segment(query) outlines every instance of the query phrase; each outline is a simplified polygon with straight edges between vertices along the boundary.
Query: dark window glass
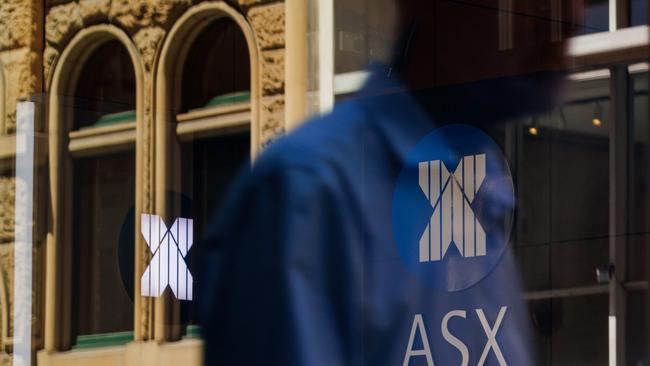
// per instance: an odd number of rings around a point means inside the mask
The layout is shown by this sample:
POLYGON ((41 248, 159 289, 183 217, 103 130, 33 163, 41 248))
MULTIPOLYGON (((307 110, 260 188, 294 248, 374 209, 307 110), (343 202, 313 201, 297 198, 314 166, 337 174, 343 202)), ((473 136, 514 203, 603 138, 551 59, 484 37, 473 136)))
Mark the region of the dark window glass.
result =
POLYGON ((376 0, 358 0, 346 1, 336 0, 334 21, 335 73, 342 73, 363 70, 371 60, 377 60, 388 61, 391 51, 391 46, 395 31, 394 26, 394 20, 395 12, 389 8, 393 5, 388 1, 382 1, 378 4, 376 0))
POLYGON ((632 84, 631 107, 631 138, 630 155, 631 163, 628 178, 630 189, 628 200, 630 204, 628 225, 625 229, 628 235, 623 235, 617 240, 618 248, 623 248, 627 251, 626 280, 630 284, 625 292, 628 318, 626 323, 628 364, 642 364, 648 360, 644 357, 647 346, 648 322, 647 313, 649 293, 647 287, 649 274, 647 268, 650 259, 648 247, 650 243, 650 134, 648 114, 648 75, 647 71, 631 73, 630 80, 632 84))
POLYGON ((570 84, 569 102, 549 115, 532 118, 517 126, 512 126, 515 143, 509 149, 514 156, 517 195, 519 199, 514 250, 522 272, 522 280, 537 344, 539 365, 576 364, 606 365, 608 358, 608 286, 596 283, 596 268, 609 264, 609 174, 610 80, 606 72, 596 78, 583 78, 570 84))
POLYGON ((123 225, 134 218, 130 212, 135 200, 135 160, 132 153, 98 158, 90 158, 76 161, 74 169, 74 234, 74 258, 72 315, 74 335, 87 335, 133 330, 133 294, 127 290, 120 272, 119 240, 123 225))
POLYGON ((635 26, 647 24, 647 17, 648 13, 647 4, 647 0, 630 0, 630 25, 635 26))
POLYGON ((74 130, 100 124, 130 121, 135 121, 135 113, 122 113, 135 110, 135 95, 136 87, 135 82, 134 69, 129 55, 125 48, 117 41, 109 41, 97 48, 83 65, 76 85, 74 102, 75 114, 74 130))
POLYGON ((582 27, 579 33, 586 34, 600 32, 604 32, 609 30, 609 0, 584 0, 584 14, 583 21, 579 23, 582 27))
MULTIPOLYGON (((576 35, 609 31, 609 0, 586 0, 581 3, 557 0, 542 1, 482 0, 455 1, 449 0, 435 0, 429 11, 436 12, 436 26, 427 28, 426 32, 436 32, 431 42, 436 42, 440 50, 436 64, 431 63, 431 67, 439 67, 443 78, 450 72, 445 66, 462 73, 477 73, 484 76, 490 68, 500 69, 496 65, 520 56, 512 53, 513 48, 530 53, 541 45, 576 35), (478 57, 482 62, 475 62, 478 57)), ((399 39, 396 25, 397 17, 390 1, 351 0, 334 0, 334 32, 335 72, 340 73, 363 70, 371 60, 388 61, 393 54, 393 43, 399 39)), ((404 33, 400 42, 405 42, 408 38, 404 33)), ((511 72, 516 72, 514 63, 511 72)), ((423 29, 414 23, 416 29, 423 29)), ((504 75, 501 70, 497 76, 504 75)), ((452 80, 460 80, 454 76, 452 80)), ((472 80, 471 74, 467 79, 472 80)))
MULTIPOLYGON (((245 163, 250 160, 251 141, 250 128, 244 124, 225 130, 216 128, 188 136, 183 136, 179 144, 179 158, 171 162, 179 173, 172 185, 177 188, 175 192, 168 192, 169 209, 173 217, 193 218, 194 239, 192 248, 186 258, 190 270, 194 275, 194 288, 199 287, 200 280, 198 264, 201 257, 202 243, 206 230, 217 215, 223 198, 233 179, 245 163)), ((191 111, 241 103, 249 101, 251 84, 249 52, 245 38, 238 25, 232 19, 222 18, 209 23, 198 35, 191 46, 184 62, 180 96, 181 112, 188 112, 182 123, 196 123, 191 111)), ((191 302, 181 301, 180 323, 184 332, 190 336, 195 332, 190 328, 196 325, 196 300, 191 302)), ((214 114, 201 114, 200 119, 206 121, 229 117, 227 111, 223 113, 213 109, 214 114)))
MULTIPOLYGON (((182 145, 182 196, 179 201, 172 200, 172 203, 180 206, 173 207, 173 211, 182 212, 178 216, 192 218, 194 222, 194 244, 188 255, 188 264, 192 273, 199 273, 198 268, 205 232, 218 214, 226 192, 236 175, 250 159, 250 132, 229 134, 187 143, 182 145)), ((194 308, 195 302, 189 303, 183 301, 182 323, 190 325, 196 324, 196 312, 194 308)), ((200 278, 195 276, 194 287, 198 286, 200 278)))
POLYGON ((235 22, 229 19, 225 18, 211 23, 200 33, 192 45, 187 56, 182 77, 182 96, 181 111, 186 112, 190 110, 219 104, 228 95, 232 96, 233 93, 245 93, 250 91, 250 65, 247 44, 243 34, 235 22))

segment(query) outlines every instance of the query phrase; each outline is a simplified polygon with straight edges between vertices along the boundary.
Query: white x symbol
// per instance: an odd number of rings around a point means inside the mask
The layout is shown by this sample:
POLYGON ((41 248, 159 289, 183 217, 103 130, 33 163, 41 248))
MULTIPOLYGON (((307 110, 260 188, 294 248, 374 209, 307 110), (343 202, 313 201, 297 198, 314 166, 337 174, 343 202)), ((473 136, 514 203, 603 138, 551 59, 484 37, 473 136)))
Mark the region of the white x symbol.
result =
POLYGON ((167 229, 166 224, 158 215, 141 214, 141 231, 149 248, 154 255, 141 278, 141 290, 142 296, 151 297, 161 296, 167 287, 170 287, 175 296, 180 300, 192 300, 193 278, 184 260, 193 243, 193 219, 179 218, 174 222, 171 228, 167 229))
POLYGON ((475 215, 471 205, 485 177, 486 158, 485 154, 465 156, 461 159, 455 171, 449 172, 443 161, 439 160, 419 162, 419 184, 422 191, 429 201, 433 209, 433 213, 425 230, 420 239, 419 262, 440 261, 453 243, 463 257, 486 256, 486 239, 484 230, 475 215))

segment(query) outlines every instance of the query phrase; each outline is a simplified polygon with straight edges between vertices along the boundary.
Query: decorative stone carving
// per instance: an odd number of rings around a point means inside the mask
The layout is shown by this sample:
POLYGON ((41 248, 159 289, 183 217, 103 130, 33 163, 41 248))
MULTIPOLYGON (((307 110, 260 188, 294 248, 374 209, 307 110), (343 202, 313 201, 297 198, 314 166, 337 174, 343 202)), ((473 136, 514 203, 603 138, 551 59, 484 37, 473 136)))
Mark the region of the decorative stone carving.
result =
POLYGON ((251 8, 247 15, 256 35, 259 45, 262 50, 284 47, 285 41, 285 7, 283 2, 251 8))
POLYGON ((284 133, 284 107, 285 105, 284 96, 263 97, 261 105, 261 119, 260 134, 262 146, 263 148, 272 142, 272 141, 284 133))
POLYGON ((79 12, 82 19, 84 25, 94 24, 102 22, 107 21, 111 5, 111 0, 79 0, 79 12))
POLYGON ((0 49, 8 49, 26 46, 29 44, 33 29, 32 8, 32 2, 29 0, 4 0, 0 8, 0 49))
POLYGON ((14 182, 14 178, 8 177, 0 177, 0 243, 5 243, 13 241, 14 221, 15 184, 14 182))
POLYGON ((262 62, 261 66, 262 74, 262 91, 263 95, 281 94, 284 90, 284 61, 285 49, 277 49, 279 50, 265 51, 262 52, 262 62))
POLYGON ((54 66, 60 54, 58 50, 53 47, 49 46, 45 48, 43 59, 43 63, 44 73, 46 87, 49 91, 49 83, 51 79, 51 74, 54 70, 54 66))
POLYGON ((83 24, 81 16, 80 8, 76 2, 72 2, 65 4, 52 7, 49 11, 46 17, 45 34, 46 32, 46 40, 52 44, 59 45, 68 41, 72 36, 76 32, 81 28, 83 24))
POLYGON ((80 0, 50 7, 46 17, 46 39, 49 44, 61 50, 74 34, 84 26, 105 22, 114 23, 125 29, 128 33, 132 34, 143 28, 154 26, 168 28, 181 12, 192 4, 192 0, 80 0))
POLYGON ((150 72, 153 68, 159 46, 164 36, 165 32, 162 28, 156 27, 149 28, 145 28, 139 31, 133 38, 136 45, 141 54, 146 71, 150 72))
POLYGON ((166 27, 187 7, 192 4, 192 0, 115 0, 111 1, 110 17, 119 24, 132 31, 153 25, 159 25, 166 27))
POLYGON ((4 66, 5 84, 5 132, 12 133, 15 129, 15 114, 17 99, 27 97, 34 91, 38 89, 38 74, 35 72, 39 56, 28 48, 23 48, 7 51, 0 53, 0 63, 4 66))

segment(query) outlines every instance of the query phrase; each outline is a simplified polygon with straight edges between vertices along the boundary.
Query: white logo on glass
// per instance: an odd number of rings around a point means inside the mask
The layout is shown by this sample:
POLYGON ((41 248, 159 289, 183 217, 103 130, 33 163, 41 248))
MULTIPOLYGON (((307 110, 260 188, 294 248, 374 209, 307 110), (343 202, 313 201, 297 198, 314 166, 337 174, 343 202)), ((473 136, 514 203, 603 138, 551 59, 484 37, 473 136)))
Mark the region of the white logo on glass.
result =
POLYGON ((193 243, 193 219, 178 218, 169 229, 161 218, 157 215, 141 214, 141 231, 149 248, 154 255, 141 278, 141 290, 142 296, 151 297, 160 297, 168 286, 179 300, 192 300, 193 278, 186 264, 185 259, 193 243))
POLYGON ((419 246, 419 262, 425 262, 440 261, 445 255, 452 244, 456 246, 460 254, 464 257, 486 256, 486 233, 472 210, 471 205, 485 177, 486 165, 486 154, 464 156, 460 161, 455 171, 450 173, 444 163, 440 160, 419 162, 419 185, 434 210, 429 222, 420 239, 419 246))

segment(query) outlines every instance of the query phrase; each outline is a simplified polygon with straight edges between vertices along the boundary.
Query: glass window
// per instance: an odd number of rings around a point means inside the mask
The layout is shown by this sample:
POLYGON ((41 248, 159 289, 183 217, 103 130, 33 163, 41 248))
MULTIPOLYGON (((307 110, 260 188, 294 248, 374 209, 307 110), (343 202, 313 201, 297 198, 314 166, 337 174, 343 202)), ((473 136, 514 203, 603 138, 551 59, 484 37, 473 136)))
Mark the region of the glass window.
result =
POLYGON ((246 40, 235 22, 227 18, 223 18, 209 24, 195 39, 187 56, 187 61, 183 70, 182 83, 183 90, 182 95, 181 111, 186 112, 190 110, 222 105, 243 100, 247 101, 250 97, 250 65, 246 40))
POLYGON ((580 77, 571 83, 568 102, 553 113, 537 118, 531 118, 518 127, 516 155, 516 183, 519 200, 515 252, 522 271, 525 297, 529 299, 530 316, 539 352, 537 364, 606 364, 608 355, 608 290, 606 285, 597 287, 595 269, 609 263, 609 174, 610 80, 608 71, 604 70, 595 78, 580 77))
MULTIPOLYGON (((222 213, 219 209, 223 203, 224 195, 230 187, 232 180, 250 158, 250 132, 230 134, 188 142, 182 145, 182 195, 179 202, 172 201, 173 206, 179 203, 181 207, 174 207, 173 211, 182 213, 176 217, 189 217, 194 219, 194 244, 187 257, 188 267, 192 273, 198 273, 199 263, 204 235, 218 214, 222 213)), ((196 311, 194 303, 184 302, 181 321, 184 326, 197 325, 196 311)), ((195 276, 194 287, 198 286, 200 278, 195 276)), ((191 332, 191 328, 187 328, 186 332, 191 332)))
POLYGON ((134 217, 129 214, 135 200, 135 163, 133 153, 96 158, 80 159, 75 162, 74 186, 75 198, 74 258, 73 289, 73 334, 79 336, 127 331, 133 329, 133 288, 127 289, 124 283, 132 283, 132 278, 124 278, 120 270, 120 256, 133 259, 131 253, 120 253, 120 235, 124 224, 134 217))
POLYGON ((335 70, 336 74, 356 71, 365 69, 370 61, 377 60, 387 62, 392 52, 391 46, 395 36, 395 11, 390 10, 394 5, 389 1, 358 0, 346 1, 334 0, 334 17, 335 70))
POLYGON ((647 6, 648 3, 647 0, 630 0, 629 4, 630 8, 630 25, 633 26, 643 25, 647 24, 648 9, 647 6))
MULTIPOLYGON (((180 173, 174 184, 174 190, 167 195, 168 205, 172 217, 193 218, 193 244, 186 259, 190 272, 194 274, 194 289, 199 285, 198 268, 204 234, 217 215, 224 195, 234 177, 250 159, 251 144, 250 125, 250 95, 251 85, 249 51, 243 33, 235 22, 226 18, 222 18, 207 24, 194 40, 184 62, 182 89, 180 97, 182 113, 177 116, 178 128, 177 140, 179 148, 178 164, 174 169, 180 173), (192 133, 180 132, 184 126, 188 126, 192 133)), ((180 320, 185 336, 196 336, 197 317, 194 302, 183 301, 181 305, 180 320)))
MULTIPOLYGON (((441 51, 440 63, 449 63, 466 62, 469 53, 489 55, 498 50, 503 51, 513 48, 529 47, 571 36, 599 32, 609 31, 609 0, 587 0, 583 3, 552 0, 545 2, 535 1, 481 0, 464 1, 436 0, 434 10, 441 15, 437 22, 435 42, 439 43, 441 51), (476 52, 476 47, 483 48, 485 52, 476 52), (474 42, 478 38, 482 39, 480 43, 474 42), (461 52, 464 48, 468 49, 466 53, 461 52)), ((348 1, 334 0, 334 30, 335 74, 364 70, 370 61, 377 60, 387 62, 393 55, 393 44, 400 41, 397 35, 397 14, 392 8, 393 4, 389 0, 378 3, 365 0, 352 0, 348 1)), ((473 63, 472 67, 463 67, 464 72, 468 72, 479 65, 473 63)), ((509 57, 506 53, 499 57, 509 57)))
POLYGON ((631 205, 629 209, 630 221, 620 246, 627 250, 626 275, 630 290, 626 291, 627 311, 630 315, 627 320, 628 360, 629 364, 639 364, 647 361, 645 351, 647 347, 648 331, 648 315, 646 310, 648 306, 648 292, 647 287, 649 275, 648 268, 650 237, 650 140, 648 125, 648 63, 633 65, 629 68, 631 83, 631 135, 630 148, 631 170, 628 176, 630 186, 629 199, 631 205))
POLYGON ((584 0, 584 14, 582 20, 583 21, 578 23, 581 25, 579 33, 586 34, 600 32, 604 32, 609 30, 609 0, 584 0))
POLYGON ((135 120, 135 79, 133 66, 129 55, 124 47, 117 41, 109 41, 98 47, 82 66, 75 90, 74 129, 102 126, 123 122, 130 122, 135 120))
POLYGON ((109 41, 96 48, 82 66, 75 87, 70 139, 70 146, 79 146, 83 148, 70 149, 71 166, 72 186, 65 190, 64 198, 73 201, 71 214, 63 223, 71 229, 73 239, 72 262, 72 335, 77 347, 84 347, 89 335, 131 331, 133 327, 133 256, 128 247, 120 244, 123 227, 131 227, 131 235, 127 240, 132 246, 134 235, 132 224, 135 199, 135 155, 131 144, 107 142, 90 151, 74 143, 84 139, 103 139, 109 135, 97 135, 98 131, 112 131, 117 123, 135 122, 135 76, 131 59, 125 48, 117 41, 109 41))

